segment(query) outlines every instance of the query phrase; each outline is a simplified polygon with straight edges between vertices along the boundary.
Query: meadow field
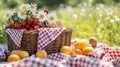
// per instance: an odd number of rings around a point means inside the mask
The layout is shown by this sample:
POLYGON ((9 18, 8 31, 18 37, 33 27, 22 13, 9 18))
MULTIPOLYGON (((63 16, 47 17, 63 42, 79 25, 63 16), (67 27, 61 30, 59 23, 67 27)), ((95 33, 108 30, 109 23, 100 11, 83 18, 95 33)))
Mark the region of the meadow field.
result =
MULTIPOLYGON (((120 46, 120 25, 119 27, 120 23, 120 6, 118 5, 111 6, 107 6, 102 4, 99 4, 95 6, 91 6, 86 4, 83 4, 76 7, 74 7, 68 6, 64 7, 64 5, 60 5, 59 8, 60 9, 55 10, 55 9, 50 11, 52 11, 56 13, 58 18, 63 24, 63 26, 68 28, 72 28, 73 30, 72 38, 89 39, 89 37, 93 36, 97 37, 98 41, 101 42, 105 43, 111 46, 120 46)), ((6 24, 8 23, 4 20, 3 19, 3 15, 5 11, 5 9, 4 11, 2 7, 0 10, 0 43, 6 43, 6 37, 4 31, 5 27, 5 23, 6 24)))
POLYGON ((100 4, 94 7, 90 6, 88 7, 84 6, 80 6, 75 8, 68 7, 64 9, 61 9, 57 10, 58 17, 63 23, 64 27, 74 28, 73 29, 73 34, 72 38, 77 38, 75 37, 79 38, 84 39, 89 39, 89 37, 93 36, 97 37, 99 42, 107 43, 108 45, 112 46, 116 46, 120 45, 120 25, 119 27, 120 23, 120 10, 119 6, 106 6, 102 4, 100 4))

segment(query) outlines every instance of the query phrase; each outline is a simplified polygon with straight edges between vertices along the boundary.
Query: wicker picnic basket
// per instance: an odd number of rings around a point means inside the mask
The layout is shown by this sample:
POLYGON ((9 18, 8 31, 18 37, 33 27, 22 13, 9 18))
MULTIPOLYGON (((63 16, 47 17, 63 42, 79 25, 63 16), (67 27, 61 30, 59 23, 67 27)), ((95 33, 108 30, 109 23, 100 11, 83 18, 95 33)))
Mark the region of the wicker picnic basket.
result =
MULTIPOLYGON (((37 50, 38 35, 38 32, 36 31, 31 31, 25 30, 27 31, 24 31, 21 43, 21 47, 17 47, 13 42, 9 35, 7 33, 7 38, 8 48, 10 51, 15 50, 20 50, 18 49, 27 51, 31 54, 34 54, 37 50)), ((72 29, 67 29, 69 28, 66 29, 53 41, 44 48, 47 52, 49 54, 57 52, 59 52, 62 45, 70 45, 71 43, 71 41, 72 29)))

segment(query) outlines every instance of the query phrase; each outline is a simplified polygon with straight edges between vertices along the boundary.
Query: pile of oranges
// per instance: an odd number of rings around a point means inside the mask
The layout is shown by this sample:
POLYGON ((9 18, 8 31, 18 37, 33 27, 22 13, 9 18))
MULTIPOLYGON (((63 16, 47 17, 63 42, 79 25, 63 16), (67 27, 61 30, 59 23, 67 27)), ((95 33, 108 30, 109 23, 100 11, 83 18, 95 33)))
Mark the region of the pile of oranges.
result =
POLYGON ((60 51, 60 52, 68 55, 77 54, 82 55, 86 55, 92 52, 94 52, 94 49, 97 45, 97 39, 96 39, 93 37, 92 37, 88 40, 84 39, 78 40, 75 42, 74 42, 72 47, 70 46, 63 46, 60 51))
MULTIPOLYGON (((80 54, 87 55, 89 53, 94 51, 94 48, 89 45, 88 40, 78 40, 80 41, 76 41, 74 44, 75 48, 75 51, 78 50, 80 50, 78 51, 82 53, 80 54)), ((77 52, 75 52, 75 53, 76 53, 77 52)))

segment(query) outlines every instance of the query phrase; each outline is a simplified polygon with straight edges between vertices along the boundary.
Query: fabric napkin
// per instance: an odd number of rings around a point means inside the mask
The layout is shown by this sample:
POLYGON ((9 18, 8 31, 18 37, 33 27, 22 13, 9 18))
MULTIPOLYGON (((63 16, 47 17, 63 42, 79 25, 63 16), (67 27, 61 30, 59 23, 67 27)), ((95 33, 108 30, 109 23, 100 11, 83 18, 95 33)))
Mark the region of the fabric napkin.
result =
POLYGON ((5 31, 10 37, 16 46, 20 47, 21 46, 21 42, 23 34, 23 31, 24 33, 25 29, 8 29, 10 28, 6 29, 5 31))
POLYGON ((38 51, 39 49, 43 49, 45 47, 51 42, 54 40, 63 32, 64 28, 39 28, 38 31, 39 32, 38 37, 38 43, 37 47, 38 51))

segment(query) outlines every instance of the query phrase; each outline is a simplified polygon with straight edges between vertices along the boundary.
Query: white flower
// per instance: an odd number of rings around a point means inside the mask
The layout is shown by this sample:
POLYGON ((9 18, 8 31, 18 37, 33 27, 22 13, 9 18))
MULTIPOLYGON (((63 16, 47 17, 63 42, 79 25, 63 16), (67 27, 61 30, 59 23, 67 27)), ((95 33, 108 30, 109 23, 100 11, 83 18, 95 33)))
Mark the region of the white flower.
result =
POLYGON ((7 11, 4 15, 3 18, 8 19, 13 13, 11 11, 7 11))
POLYGON ((3 37, 3 35, 0 35, 0 37, 3 37))
POLYGON ((102 20, 98 20, 98 23, 102 22, 100 21, 102 20))
POLYGON ((19 12, 18 13, 18 17, 21 19, 26 19, 27 16, 25 11, 21 11, 19 12))
POLYGON ((114 21, 118 21, 116 22, 120 21, 120 19, 118 17, 114 19, 116 20, 114 21))
POLYGON ((1 30, 4 28, 0 27, 0 31, 1 30))
POLYGON ((29 8, 28 9, 32 11, 35 11, 37 8, 37 4, 33 4, 29 5, 29 8))
POLYGON ((112 23, 114 23, 114 20, 112 19, 109 21, 112 23))
POLYGON ((104 15, 101 14, 98 16, 102 17, 104 15))
POLYGON ((73 19, 77 19, 78 17, 78 15, 77 14, 73 14, 72 17, 73 19))
POLYGON ((27 10, 29 6, 28 4, 23 4, 21 5, 20 6, 20 10, 23 10, 21 11, 26 10, 27 10))
POLYGON ((85 9, 81 9, 81 12, 85 12, 85 9))
POLYGON ((47 19, 49 23, 55 23, 57 18, 56 14, 50 13, 52 14, 48 14, 48 18, 47 19))
POLYGON ((37 15, 37 19, 38 18, 40 22, 44 22, 47 18, 46 13, 43 12, 45 11, 39 11, 37 15))
POLYGON ((89 17, 92 17, 92 14, 89 14, 89 17))

